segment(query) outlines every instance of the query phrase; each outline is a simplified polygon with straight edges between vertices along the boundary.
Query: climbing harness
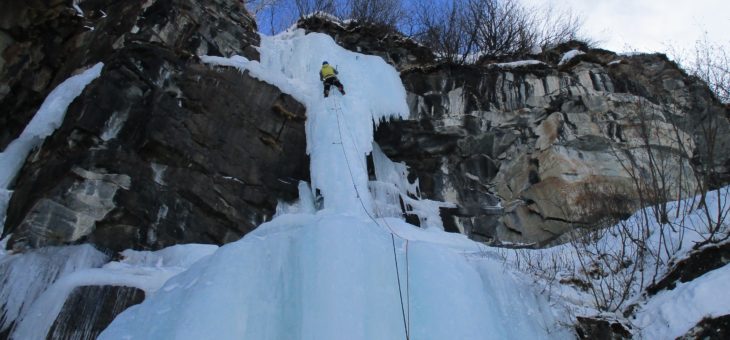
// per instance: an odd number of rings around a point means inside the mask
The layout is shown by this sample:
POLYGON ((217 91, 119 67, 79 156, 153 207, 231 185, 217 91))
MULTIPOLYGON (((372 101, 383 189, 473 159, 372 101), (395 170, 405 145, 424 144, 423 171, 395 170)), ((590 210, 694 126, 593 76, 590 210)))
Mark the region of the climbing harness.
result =
MULTIPOLYGON (((409 283, 408 245, 409 240, 396 233, 384 218, 383 220, 391 236, 392 245, 399 295, 406 340, 410 340, 410 306, 409 283), (404 241, 406 260, 406 300, 408 313, 406 317, 406 307, 404 306, 403 291, 401 282, 400 273, 395 244, 395 236, 404 241)), ((335 113, 337 121, 340 140, 339 144, 341 146, 351 180, 359 202, 368 217, 381 228, 383 227, 368 210, 363 202, 358 188, 354 181, 354 177, 349 159, 343 142, 342 125, 340 121, 340 117, 343 113, 338 100, 333 97, 333 107, 331 108, 335 113)), ((357 153, 359 154, 353 135, 350 132, 350 138, 357 153)), ((376 205, 375 204, 376 213, 379 213, 376 205)))

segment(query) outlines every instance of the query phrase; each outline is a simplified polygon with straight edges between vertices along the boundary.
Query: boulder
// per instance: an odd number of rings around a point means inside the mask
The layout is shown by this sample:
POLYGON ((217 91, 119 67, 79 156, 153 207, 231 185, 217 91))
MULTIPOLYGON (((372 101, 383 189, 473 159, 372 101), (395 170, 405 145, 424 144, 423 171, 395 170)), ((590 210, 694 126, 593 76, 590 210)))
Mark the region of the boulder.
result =
POLYGON ((579 316, 577 319, 576 330, 579 339, 604 340, 615 340, 630 339, 632 338, 632 334, 627 327, 618 321, 605 319, 600 317, 583 317, 579 316))

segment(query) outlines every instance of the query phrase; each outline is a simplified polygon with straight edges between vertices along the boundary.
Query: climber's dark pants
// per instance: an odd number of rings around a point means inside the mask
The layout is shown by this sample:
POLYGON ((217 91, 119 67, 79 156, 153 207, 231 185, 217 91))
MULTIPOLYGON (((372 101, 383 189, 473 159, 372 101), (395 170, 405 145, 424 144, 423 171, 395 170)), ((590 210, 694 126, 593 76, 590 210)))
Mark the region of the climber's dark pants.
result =
POLYGON ((344 88, 343 86, 337 78, 333 76, 324 80, 323 85, 324 83, 324 96, 327 97, 329 93, 330 88, 332 85, 336 86, 341 93, 344 93, 344 88))

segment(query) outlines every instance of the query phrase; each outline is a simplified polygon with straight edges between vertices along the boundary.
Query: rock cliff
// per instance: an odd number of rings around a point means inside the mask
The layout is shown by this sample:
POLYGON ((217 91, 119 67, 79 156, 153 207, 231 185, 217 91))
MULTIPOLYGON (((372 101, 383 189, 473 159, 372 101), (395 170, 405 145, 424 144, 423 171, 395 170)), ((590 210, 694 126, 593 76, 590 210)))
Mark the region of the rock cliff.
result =
POLYGON ((255 24, 236 1, 197 2, 181 0, 163 0, 128 3, 109 1, 83 1, 78 12, 63 2, 18 4, 5 2, 3 26, 11 42, 5 51, 2 78, 9 91, 4 92, 3 107, 19 108, 3 112, 3 143, 17 135, 49 90, 79 67, 102 61, 106 64, 101 76, 70 106, 63 124, 28 160, 14 184, 4 234, 13 234, 8 246, 15 250, 88 241, 104 249, 119 250, 128 248, 157 249, 179 243, 195 242, 220 244, 236 240, 272 215, 278 199, 293 199, 297 192, 295 179, 307 179, 308 160, 304 152, 304 107, 277 89, 229 68, 212 69, 199 61, 197 55, 242 55, 256 60, 258 40, 255 24))
POLYGON ((706 141, 698 127, 708 114, 719 118, 720 138, 712 142, 721 147, 728 145, 727 111, 717 101, 709 104, 701 98, 713 98, 708 91, 696 93, 696 84, 661 55, 624 57, 616 56, 604 63, 586 58, 558 68, 549 64, 495 64, 483 66, 440 66, 403 72, 403 80, 409 92, 411 119, 392 123, 378 132, 378 140, 386 153, 398 160, 404 160, 421 180, 422 190, 434 198, 459 203, 459 210, 446 212, 453 228, 472 235, 505 242, 546 242, 555 239, 575 225, 589 225, 611 214, 620 216, 638 207, 636 183, 648 183, 652 171, 660 171, 664 182, 658 185, 673 199, 692 194, 697 184, 692 162, 715 162, 719 181, 727 181, 727 156, 715 151, 714 158, 703 154, 706 141), (650 95, 632 93, 625 83, 625 74, 639 74, 646 67, 655 67, 673 75, 664 75, 667 86, 643 83, 650 95))

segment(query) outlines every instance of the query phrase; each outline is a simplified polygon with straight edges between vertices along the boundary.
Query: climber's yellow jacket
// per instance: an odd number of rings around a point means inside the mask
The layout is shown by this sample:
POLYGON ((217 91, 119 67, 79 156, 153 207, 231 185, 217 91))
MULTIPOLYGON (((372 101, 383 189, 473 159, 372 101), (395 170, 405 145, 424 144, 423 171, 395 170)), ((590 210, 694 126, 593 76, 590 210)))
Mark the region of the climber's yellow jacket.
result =
POLYGON ((332 66, 328 64, 324 64, 321 69, 320 72, 320 80, 324 80, 330 78, 334 76, 338 73, 332 66))

